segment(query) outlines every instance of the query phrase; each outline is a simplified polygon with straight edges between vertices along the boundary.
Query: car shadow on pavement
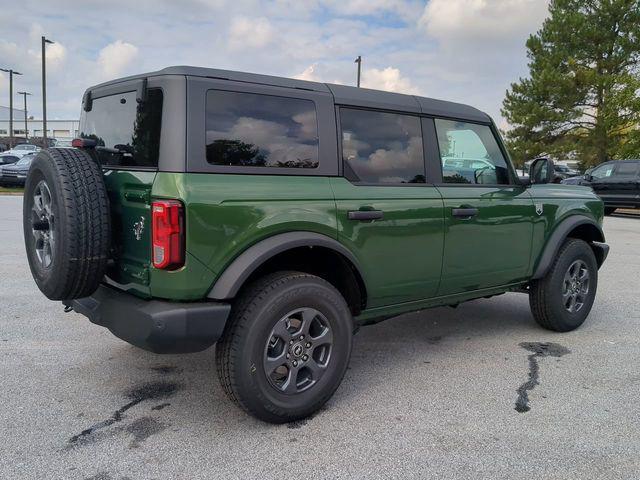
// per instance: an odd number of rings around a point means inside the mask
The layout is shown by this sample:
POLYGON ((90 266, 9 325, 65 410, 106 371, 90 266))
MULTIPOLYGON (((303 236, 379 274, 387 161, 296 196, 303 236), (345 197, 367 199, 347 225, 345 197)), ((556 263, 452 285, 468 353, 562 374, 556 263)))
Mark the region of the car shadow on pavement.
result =
MULTIPOLYGON (((512 351, 514 345, 544 332, 534 322, 530 313, 526 295, 509 294, 488 300, 483 299, 463 304, 456 308, 442 307, 404 315, 373 325, 362 327, 355 337, 350 365, 343 385, 338 391, 337 399, 330 402, 330 408, 338 408, 342 401, 356 402, 360 392, 375 390, 376 385, 394 372, 413 367, 418 363, 438 363, 438 356, 448 356, 466 348, 469 342, 485 337, 495 344, 505 343, 505 351, 512 351), (501 342, 502 337, 511 337, 508 342, 501 342), (521 339, 514 342, 513 337, 521 339)), ((122 343, 111 350, 109 362, 91 365, 92 369, 101 368, 88 378, 103 378, 107 387, 110 377, 121 384, 123 371, 130 377, 129 389, 142 388, 151 382, 169 382, 180 386, 171 397, 142 402, 136 407, 170 425, 169 417, 180 417, 180 422, 204 425, 213 432, 240 423, 251 431, 265 429, 265 424, 249 417, 227 399, 217 380, 213 347, 202 353, 183 355, 156 355, 122 343)), ((126 391, 118 394, 126 400, 126 391)), ((135 420, 136 412, 127 412, 135 420)))

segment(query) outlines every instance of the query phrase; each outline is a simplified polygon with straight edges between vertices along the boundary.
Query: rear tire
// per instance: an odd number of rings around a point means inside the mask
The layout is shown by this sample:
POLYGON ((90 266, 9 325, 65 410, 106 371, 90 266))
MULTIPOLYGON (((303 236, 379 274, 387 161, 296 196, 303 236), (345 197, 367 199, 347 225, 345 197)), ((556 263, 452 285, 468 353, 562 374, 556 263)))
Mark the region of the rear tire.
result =
POLYGON ((87 153, 73 148, 51 148, 39 152, 31 165, 25 186, 23 208, 23 226, 26 252, 32 275, 39 289, 51 300, 63 300, 86 297, 96 290, 105 272, 110 240, 110 223, 109 204, 101 169, 87 153))
POLYGON ((529 297, 531 310, 537 323, 544 328, 555 331, 564 332, 576 329, 584 322, 592 307, 597 289, 598 269, 596 258, 590 246, 583 240, 569 238, 562 245, 553 264, 543 279, 535 281, 531 284, 529 297))
POLYGON ((222 338, 216 346, 216 358, 218 375, 224 390, 230 399, 250 414, 266 422, 281 423, 302 419, 317 411, 333 394, 341 382, 349 361, 352 343, 353 321, 345 300, 333 286, 321 278, 304 273, 288 271, 270 274, 250 285, 236 300, 222 338))

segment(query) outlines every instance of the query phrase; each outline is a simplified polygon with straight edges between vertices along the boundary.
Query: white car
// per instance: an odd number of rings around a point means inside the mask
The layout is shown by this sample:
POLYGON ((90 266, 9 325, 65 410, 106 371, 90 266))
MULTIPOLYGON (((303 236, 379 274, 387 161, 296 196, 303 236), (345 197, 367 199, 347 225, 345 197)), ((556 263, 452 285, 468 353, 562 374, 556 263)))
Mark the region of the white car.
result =
POLYGON ((42 149, 36 145, 28 144, 20 144, 7 151, 3 153, 17 156, 21 158, 25 155, 31 153, 36 153, 42 149))

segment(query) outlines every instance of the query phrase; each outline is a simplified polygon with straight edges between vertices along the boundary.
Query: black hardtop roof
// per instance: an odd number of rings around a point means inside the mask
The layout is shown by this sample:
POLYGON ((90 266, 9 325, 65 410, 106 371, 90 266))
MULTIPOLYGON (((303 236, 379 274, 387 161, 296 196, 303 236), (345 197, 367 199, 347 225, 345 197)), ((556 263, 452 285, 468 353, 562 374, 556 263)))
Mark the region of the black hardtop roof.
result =
POLYGON ((468 105, 412 95, 334 84, 325 83, 266 75, 192 66, 171 66, 157 71, 113 80, 88 88, 88 91, 122 82, 162 75, 178 75, 224 79, 234 81, 267 85, 329 93, 333 95, 336 104, 343 105, 377 108, 418 113, 486 123, 491 122, 491 118, 485 113, 468 105))

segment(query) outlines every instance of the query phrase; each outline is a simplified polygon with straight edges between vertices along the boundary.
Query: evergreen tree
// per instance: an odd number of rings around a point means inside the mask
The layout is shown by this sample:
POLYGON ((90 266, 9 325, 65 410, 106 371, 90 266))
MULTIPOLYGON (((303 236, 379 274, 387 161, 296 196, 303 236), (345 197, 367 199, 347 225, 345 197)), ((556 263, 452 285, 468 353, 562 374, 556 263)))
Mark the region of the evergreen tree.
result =
POLYGON ((613 158, 640 158, 640 0, 552 0, 549 9, 550 14, 536 34, 530 36, 527 42, 530 76, 512 84, 503 103, 502 113, 512 127, 506 134, 508 145, 517 164, 542 154, 559 155, 574 152, 584 167, 594 165, 613 158))

